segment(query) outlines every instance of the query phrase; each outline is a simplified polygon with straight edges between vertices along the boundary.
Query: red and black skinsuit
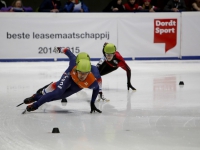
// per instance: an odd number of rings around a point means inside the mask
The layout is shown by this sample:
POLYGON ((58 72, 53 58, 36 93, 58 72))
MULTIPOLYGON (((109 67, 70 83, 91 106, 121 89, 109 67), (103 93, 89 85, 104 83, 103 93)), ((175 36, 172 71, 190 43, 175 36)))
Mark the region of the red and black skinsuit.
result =
MULTIPOLYGON (((99 70, 100 75, 102 76, 112 72, 116 70, 120 67, 124 70, 126 71, 127 77, 127 83, 128 89, 129 91, 129 87, 133 89, 134 91, 135 89, 136 88, 132 87, 131 82, 131 70, 129 66, 127 64, 124 59, 120 54, 118 51, 115 51, 114 55, 112 60, 110 61, 107 60, 105 54, 104 49, 103 47, 103 51, 104 57, 100 59, 100 60, 97 65, 97 67, 99 70)), ((106 44, 105 42, 104 47, 106 44)))

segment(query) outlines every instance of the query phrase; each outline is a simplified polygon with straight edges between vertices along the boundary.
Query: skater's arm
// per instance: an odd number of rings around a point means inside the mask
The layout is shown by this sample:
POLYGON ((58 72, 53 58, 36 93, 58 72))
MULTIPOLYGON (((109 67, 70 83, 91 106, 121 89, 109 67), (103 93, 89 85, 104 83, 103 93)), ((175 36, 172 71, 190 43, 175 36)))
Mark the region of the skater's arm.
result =
POLYGON ((126 71, 127 79, 127 89, 129 90, 130 87, 132 90, 137 90, 132 86, 131 81, 131 70, 129 66, 125 63, 125 61, 122 63, 121 61, 122 64, 119 63, 122 69, 124 69, 126 71))
MULTIPOLYGON (((70 70, 71 72, 71 70, 76 64, 76 56, 71 52, 69 48, 59 47, 57 47, 57 49, 59 53, 63 53, 69 57, 69 66, 67 70, 70 70)), ((65 72, 67 72, 66 70, 65 72)))
POLYGON ((127 64, 124 59, 120 54, 119 52, 116 52, 116 58, 119 60, 118 67, 120 67, 124 70, 126 71, 127 77, 127 83, 130 83, 131 75, 131 70, 129 66, 127 64))
POLYGON ((118 53, 117 52, 116 57, 119 61, 118 66, 119 67, 120 67, 126 71, 127 79, 127 87, 128 91, 130 87, 132 90, 137 90, 132 86, 131 81, 131 70, 127 63, 125 61, 123 57, 118 53))
POLYGON ((58 51, 62 53, 63 53, 69 57, 69 61, 72 63, 73 61, 73 63, 76 62, 76 57, 71 51, 69 48, 57 47, 58 51))
POLYGON ((127 65, 125 61, 120 61, 122 62, 119 62, 118 66, 122 68, 122 69, 126 71, 127 79, 127 83, 130 83, 131 75, 131 70, 129 66, 127 65))
POLYGON ((89 87, 90 89, 94 89, 93 90, 91 101, 93 103, 94 103, 96 99, 99 92, 99 86, 97 81, 93 82, 89 87))
POLYGON ((71 51, 69 48, 65 48, 67 49, 64 51, 64 54, 68 56, 70 61, 76 61, 76 57, 71 51))
POLYGON ((93 85, 92 83, 89 88, 92 89, 93 89, 92 98, 90 103, 91 109, 90 113, 92 113, 96 111, 100 113, 102 113, 102 111, 100 111, 100 110, 96 108, 95 103, 95 101, 99 92, 99 88, 98 83, 96 80, 94 83, 93 81, 93 85))
POLYGON ((92 70, 91 71, 95 77, 98 83, 99 87, 99 92, 102 92, 102 80, 101 76, 97 67, 92 65, 92 70))

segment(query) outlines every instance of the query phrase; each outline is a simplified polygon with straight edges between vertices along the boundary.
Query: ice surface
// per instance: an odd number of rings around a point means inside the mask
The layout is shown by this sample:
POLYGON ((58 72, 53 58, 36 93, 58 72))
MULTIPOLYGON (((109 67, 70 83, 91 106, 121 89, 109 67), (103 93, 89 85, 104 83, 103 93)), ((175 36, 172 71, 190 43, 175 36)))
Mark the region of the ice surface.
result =
MULTIPOLYGON (((114 72, 102 77, 103 81, 103 92, 106 98, 110 99, 110 102, 95 102, 96 107, 102 110, 102 114, 97 113, 90 114, 90 107, 89 103, 92 91, 86 88, 80 92, 69 97, 67 105, 63 106, 60 100, 45 104, 35 111, 21 115, 27 105, 16 106, 20 103, 27 97, 31 96, 36 90, 53 81, 57 81, 68 66, 68 62, 29 62, 7 63, 0 63, 0 98, 1 103, 0 108, 0 150, 123 150, 200 150, 200 61, 183 61, 179 60, 175 61, 126 61, 132 70, 132 84, 138 91, 127 91, 125 70, 119 69, 114 72), (59 135, 51 133, 54 127, 58 127, 60 131, 59 135), (185 86, 179 86, 180 81, 184 82, 185 86)), ((98 62, 91 62, 95 64, 98 62)))

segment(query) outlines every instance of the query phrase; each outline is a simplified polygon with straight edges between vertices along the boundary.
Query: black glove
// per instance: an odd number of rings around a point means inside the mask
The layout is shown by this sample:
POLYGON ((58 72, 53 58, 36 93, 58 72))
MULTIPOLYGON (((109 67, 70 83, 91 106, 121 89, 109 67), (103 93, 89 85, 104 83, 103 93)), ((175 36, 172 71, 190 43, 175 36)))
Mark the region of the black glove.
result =
POLYGON ((94 103, 95 102, 91 102, 91 112, 90 113, 97 111, 97 112, 101 113, 103 112, 98 109, 96 107, 94 103))
POLYGON ((130 87, 132 90, 136 90, 131 84, 129 81, 127 84, 128 91, 130 87))
POLYGON ((26 108, 26 109, 28 112, 33 111, 34 111, 38 108, 34 107, 34 105, 32 103, 30 106, 29 104, 26 108))
POLYGON ((63 47, 55 47, 56 51, 59 53, 61 53, 61 48, 63 47))

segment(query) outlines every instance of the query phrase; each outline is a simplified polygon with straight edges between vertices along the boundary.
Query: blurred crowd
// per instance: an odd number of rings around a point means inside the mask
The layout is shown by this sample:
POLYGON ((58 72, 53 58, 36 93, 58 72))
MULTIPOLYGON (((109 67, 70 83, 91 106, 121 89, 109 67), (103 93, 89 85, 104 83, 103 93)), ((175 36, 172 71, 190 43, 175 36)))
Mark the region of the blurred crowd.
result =
MULTIPOLYGON (((172 12, 193 11, 200 11, 200 0, 147 0, 128 0, 124 1, 120 0, 111 0, 102 10, 102 12, 172 12)), ((59 0, 41 0, 40 6, 39 6, 35 9, 32 8, 32 6, 24 6, 22 0, 15 0, 11 3, 13 4, 8 4, 7 5, 6 0, 0 0, 0 11, 3 12, 94 12, 96 11, 91 11, 91 7, 90 9, 87 4, 82 0, 68 0, 64 3, 59 0)), ((90 7, 92 6, 91 4, 90 7)))

